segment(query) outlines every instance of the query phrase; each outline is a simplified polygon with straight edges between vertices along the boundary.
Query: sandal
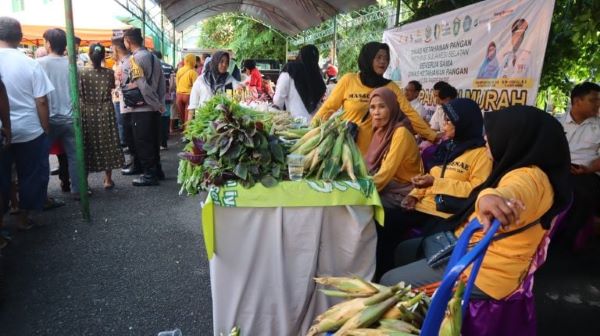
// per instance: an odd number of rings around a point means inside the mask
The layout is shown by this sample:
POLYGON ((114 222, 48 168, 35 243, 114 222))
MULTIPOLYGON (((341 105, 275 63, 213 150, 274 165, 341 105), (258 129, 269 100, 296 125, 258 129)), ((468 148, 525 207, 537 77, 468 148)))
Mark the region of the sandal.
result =
POLYGON ((65 204, 65 202, 49 197, 48 198, 43 208, 44 211, 53 209, 64 206, 65 204))
POLYGON ((20 224, 20 222, 17 226, 17 229, 20 231, 27 231, 33 228, 35 224, 32 219, 27 219, 27 220, 26 224, 20 224))
POLYGON ((114 188, 115 186, 115 185, 114 181, 112 181, 109 183, 104 182, 104 189, 106 190, 110 190, 114 188))

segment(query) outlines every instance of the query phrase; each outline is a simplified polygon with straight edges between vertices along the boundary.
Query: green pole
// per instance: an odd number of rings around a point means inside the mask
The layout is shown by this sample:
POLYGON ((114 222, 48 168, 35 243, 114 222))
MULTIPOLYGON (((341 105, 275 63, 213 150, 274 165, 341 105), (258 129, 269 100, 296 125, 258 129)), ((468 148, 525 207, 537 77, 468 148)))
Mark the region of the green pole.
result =
POLYGON ((84 160, 84 154, 83 139, 81 125, 78 85, 78 79, 76 59, 77 55, 75 48, 72 4, 71 0, 64 0, 66 28, 67 42, 67 46, 69 62, 70 93, 72 98, 73 116, 73 125, 75 134, 76 148, 76 154, 77 168, 79 179, 80 204, 83 217, 86 221, 90 220, 89 200, 87 191, 88 189, 84 160))
POLYGON ((336 64, 337 58, 337 14, 336 14, 333 19, 334 20, 333 35, 333 50, 331 59, 331 63, 334 65, 336 64))
POLYGON ((173 20, 172 27, 173 31, 172 32, 172 55, 173 57, 172 62, 172 66, 175 67, 176 65, 176 54, 175 56, 176 50, 176 36, 175 27, 175 23, 173 20))

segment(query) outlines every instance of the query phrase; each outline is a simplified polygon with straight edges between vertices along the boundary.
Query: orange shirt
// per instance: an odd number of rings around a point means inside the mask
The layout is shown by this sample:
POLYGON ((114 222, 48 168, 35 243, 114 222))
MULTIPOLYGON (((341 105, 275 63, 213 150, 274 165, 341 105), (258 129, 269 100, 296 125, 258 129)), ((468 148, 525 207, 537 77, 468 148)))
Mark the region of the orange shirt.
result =
MULTIPOLYGON (((475 281, 476 286, 494 299, 501 299, 507 296, 517 289, 526 276, 533 257, 546 231, 538 224, 517 234, 492 242, 488 248, 478 275, 475 281)), ((478 195, 475 212, 470 219, 474 218, 479 209, 478 204, 479 199, 486 195, 497 195, 508 199, 512 198, 520 200, 525 204, 526 208, 521 214, 519 221, 507 229, 499 228, 498 233, 512 231, 540 219, 543 214, 549 210, 553 203, 554 193, 547 175, 539 168, 535 166, 516 169, 504 175, 496 188, 485 189, 478 195)), ((471 239, 471 243, 475 243, 483 239, 483 232, 477 231, 471 239)), ((456 232, 457 237, 462 232, 463 228, 459 228, 456 232)), ((470 274, 470 268, 465 271, 466 276, 470 274)))

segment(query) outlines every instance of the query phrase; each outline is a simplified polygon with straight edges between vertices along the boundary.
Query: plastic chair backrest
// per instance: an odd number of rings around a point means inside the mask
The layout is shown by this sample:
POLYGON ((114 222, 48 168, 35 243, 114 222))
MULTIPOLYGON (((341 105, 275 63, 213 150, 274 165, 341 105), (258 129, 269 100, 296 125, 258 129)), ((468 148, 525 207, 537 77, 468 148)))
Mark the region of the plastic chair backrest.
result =
POLYGON ((463 315, 468 305, 471 292, 484 256, 491 241, 500 226, 499 221, 494 220, 489 230, 480 241, 467 252, 472 235, 483 227, 476 218, 468 223, 458 240, 446 269, 444 277, 439 287, 435 293, 421 330, 421 335, 428 336, 438 335, 440 326, 444 316, 448 302, 452 296, 452 291, 459 277, 469 265, 473 264, 472 270, 467 282, 463 298, 462 305, 463 315))

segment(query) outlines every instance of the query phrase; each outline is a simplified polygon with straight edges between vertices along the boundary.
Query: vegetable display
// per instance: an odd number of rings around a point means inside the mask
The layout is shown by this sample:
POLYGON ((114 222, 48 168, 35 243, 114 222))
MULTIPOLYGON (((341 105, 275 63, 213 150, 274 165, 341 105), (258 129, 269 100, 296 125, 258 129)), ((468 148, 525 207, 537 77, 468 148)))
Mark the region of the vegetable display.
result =
MULTIPOLYGON (((347 300, 333 306, 317 317, 306 335, 311 336, 334 331, 336 336, 394 336, 419 335, 426 314, 431 303, 431 298, 424 293, 413 290, 410 286, 402 282, 390 287, 369 282, 357 277, 323 277, 314 279, 319 284, 336 288, 332 290, 320 289, 327 296, 346 298, 347 300)), ((461 300, 464 289, 464 283, 460 282, 453 298, 449 302, 447 311, 440 329, 440 336, 459 336, 462 322, 461 309, 461 300)))

